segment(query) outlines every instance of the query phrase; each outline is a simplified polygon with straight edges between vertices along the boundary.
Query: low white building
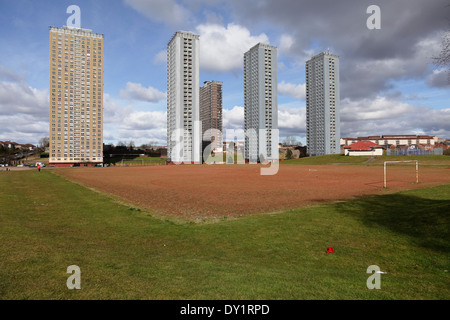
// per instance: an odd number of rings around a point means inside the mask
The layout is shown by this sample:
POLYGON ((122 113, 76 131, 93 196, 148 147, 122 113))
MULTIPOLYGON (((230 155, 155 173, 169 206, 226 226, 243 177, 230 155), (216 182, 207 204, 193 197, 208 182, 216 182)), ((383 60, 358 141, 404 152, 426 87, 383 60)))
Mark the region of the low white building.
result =
POLYGON ((370 141, 359 141, 355 143, 344 147, 344 154, 350 156, 382 156, 384 152, 384 148, 381 146, 370 141))
POLYGON ((437 136, 421 135, 384 135, 382 136, 372 136, 353 138, 341 138, 340 141, 341 147, 348 146, 355 143, 359 141, 369 141, 374 143, 385 148, 392 146, 400 146, 423 145, 429 145, 433 147, 437 143, 439 139, 437 136))

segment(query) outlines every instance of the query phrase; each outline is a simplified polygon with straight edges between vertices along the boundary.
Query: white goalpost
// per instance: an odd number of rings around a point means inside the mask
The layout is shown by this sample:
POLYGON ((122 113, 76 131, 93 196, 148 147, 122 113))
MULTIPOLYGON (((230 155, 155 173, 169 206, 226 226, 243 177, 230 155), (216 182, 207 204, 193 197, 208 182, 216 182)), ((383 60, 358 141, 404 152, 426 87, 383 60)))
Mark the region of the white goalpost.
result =
POLYGON ((419 173, 418 160, 409 160, 405 161, 385 161, 384 164, 384 188, 387 188, 387 166, 385 166, 389 163, 408 163, 415 162, 416 180, 415 182, 418 183, 419 181, 419 173))

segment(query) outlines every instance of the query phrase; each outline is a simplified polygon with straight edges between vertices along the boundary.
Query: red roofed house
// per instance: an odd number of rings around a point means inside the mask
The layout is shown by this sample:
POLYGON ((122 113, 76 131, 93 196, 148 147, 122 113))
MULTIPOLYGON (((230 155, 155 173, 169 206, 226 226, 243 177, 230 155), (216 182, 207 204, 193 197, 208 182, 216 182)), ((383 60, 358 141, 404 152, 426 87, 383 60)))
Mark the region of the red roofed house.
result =
POLYGON ((22 150, 27 150, 31 151, 35 149, 35 146, 31 144, 21 144, 23 145, 19 145, 22 150))
POLYGON ((18 144, 14 142, 8 141, 3 141, 5 142, 1 142, 0 144, 4 145, 2 146, 9 149, 15 149, 18 144))
POLYGON ((382 156, 383 154, 384 148, 381 146, 375 143, 365 140, 367 141, 359 141, 348 146, 344 146, 344 151, 345 155, 354 156, 382 156))

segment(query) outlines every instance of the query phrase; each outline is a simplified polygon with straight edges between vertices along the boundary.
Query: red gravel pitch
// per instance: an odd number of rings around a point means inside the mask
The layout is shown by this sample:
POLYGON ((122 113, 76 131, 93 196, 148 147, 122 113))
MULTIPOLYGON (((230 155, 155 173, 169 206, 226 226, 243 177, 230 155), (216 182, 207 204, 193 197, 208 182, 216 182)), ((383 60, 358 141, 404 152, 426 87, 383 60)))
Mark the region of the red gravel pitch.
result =
POLYGON ((163 214, 186 219, 209 217, 237 216, 255 213, 271 212, 285 209, 294 208, 316 203, 346 199, 363 195, 387 193, 402 190, 422 188, 450 182, 450 169, 426 167, 420 168, 420 184, 415 184, 415 172, 412 166, 388 168, 388 190, 383 188, 383 166, 328 165, 307 166, 303 165, 281 165, 277 174, 272 176, 260 176, 260 165, 246 165, 192 165, 114 168, 75 168, 58 170, 63 176, 87 186, 119 196, 127 200, 157 211, 163 214))

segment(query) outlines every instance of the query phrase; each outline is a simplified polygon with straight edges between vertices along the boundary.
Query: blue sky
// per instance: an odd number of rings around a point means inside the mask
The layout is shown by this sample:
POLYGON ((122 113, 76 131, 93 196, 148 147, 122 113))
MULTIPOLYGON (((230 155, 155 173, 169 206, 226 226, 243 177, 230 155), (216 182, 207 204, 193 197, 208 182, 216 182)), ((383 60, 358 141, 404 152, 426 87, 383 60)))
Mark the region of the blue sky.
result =
POLYGON ((105 35, 104 50, 104 139, 105 143, 133 142, 137 145, 154 142, 165 145, 166 133, 166 73, 165 50, 168 42, 176 30, 188 30, 200 35, 200 81, 213 80, 223 81, 224 128, 243 128, 243 53, 258 42, 268 42, 278 48, 278 93, 280 140, 292 134, 305 144, 306 125, 304 64, 312 55, 328 49, 340 56, 341 88, 341 132, 343 137, 390 134, 430 134, 450 139, 450 90, 444 70, 431 65, 431 57, 439 53, 442 34, 449 26, 450 7, 446 7, 447 0, 429 2, 424 0, 369 1, 361 0, 336 1, 290 0, 267 1, 259 0, 93 0, 89 1, 41 0, 37 1, 17 0, 0 0, 0 140, 12 140, 21 143, 38 143, 39 139, 48 135, 49 37, 49 26, 63 27, 69 15, 65 12, 68 6, 74 4, 81 8, 81 26, 105 35), (372 4, 380 5, 381 13, 381 30, 370 30, 366 27, 367 7, 372 4))

